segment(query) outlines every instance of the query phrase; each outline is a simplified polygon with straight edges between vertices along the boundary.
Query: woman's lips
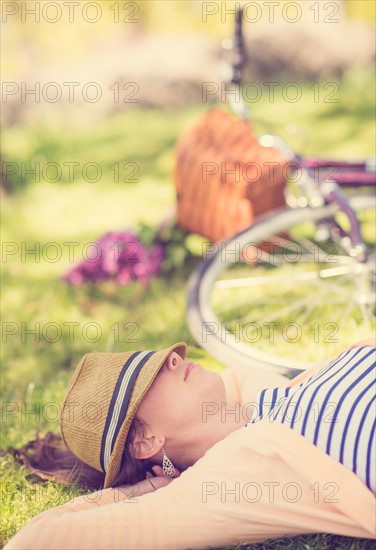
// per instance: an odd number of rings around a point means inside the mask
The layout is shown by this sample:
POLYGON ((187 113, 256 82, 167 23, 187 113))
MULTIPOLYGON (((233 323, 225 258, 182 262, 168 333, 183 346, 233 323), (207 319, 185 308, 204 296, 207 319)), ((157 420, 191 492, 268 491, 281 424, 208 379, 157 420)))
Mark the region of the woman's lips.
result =
POLYGON ((194 363, 190 363, 186 366, 185 371, 184 381, 186 381, 190 373, 195 366, 194 363))

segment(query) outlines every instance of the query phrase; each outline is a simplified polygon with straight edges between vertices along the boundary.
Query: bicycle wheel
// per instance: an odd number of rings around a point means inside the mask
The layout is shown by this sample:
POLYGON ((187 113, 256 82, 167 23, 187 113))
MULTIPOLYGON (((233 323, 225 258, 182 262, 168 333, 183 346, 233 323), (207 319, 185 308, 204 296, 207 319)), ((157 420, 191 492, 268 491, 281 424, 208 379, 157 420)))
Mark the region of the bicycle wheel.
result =
POLYGON ((281 372, 305 370, 317 362, 333 355, 355 342, 370 335, 374 328, 375 303, 374 298, 375 269, 374 262, 374 226, 375 198, 368 195, 350 197, 350 204, 357 213, 368 252, 367 262, 361 263, 349 256, 341 245, 328 238, 326 220, 335 220, 345 228, 347 221, 336 205, 328 205, 315 209, 310 208, 276 211, 260 219, 251 227, 220 245, 208 245, 203 261, 190 278, 188 288, 187 320, 192 334, 200 345, 221 362, 229 366, 237 364, 262 367, 281 372))

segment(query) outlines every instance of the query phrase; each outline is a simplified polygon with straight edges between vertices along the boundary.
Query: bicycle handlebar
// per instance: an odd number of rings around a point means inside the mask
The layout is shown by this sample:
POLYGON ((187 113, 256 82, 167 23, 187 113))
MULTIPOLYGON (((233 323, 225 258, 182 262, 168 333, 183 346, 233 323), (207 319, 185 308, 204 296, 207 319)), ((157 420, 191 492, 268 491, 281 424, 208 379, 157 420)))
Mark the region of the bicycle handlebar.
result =
POLYGON ((242 31, 243 15, 243 7, 237 7, 235 18, 235 27, 233 47, 232 77, 231 82, 235 84, 240 84, 242 79, 242 70, 244 65, 245 59, 245 51, 243 35, 242 31))

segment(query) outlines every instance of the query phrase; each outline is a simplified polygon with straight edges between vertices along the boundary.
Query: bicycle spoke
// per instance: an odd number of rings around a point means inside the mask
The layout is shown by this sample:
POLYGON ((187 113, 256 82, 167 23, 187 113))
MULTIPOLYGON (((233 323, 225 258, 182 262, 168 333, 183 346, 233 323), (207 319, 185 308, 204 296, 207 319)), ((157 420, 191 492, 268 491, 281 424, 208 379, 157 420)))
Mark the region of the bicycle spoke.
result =
POLYGON ((292 313, 292 312, 308 303, 312 300, 312 296, 307 296, 279 310, 273 314, 265 317, 260 320, 261 323, 269 323, 279 318, 282 318, 292 313))
MULTIPOLYGON (((315 231, 324 220, 336 213, 331 205, 322 208, 286 211, 259 223, 229 241, 229 250, 237 245, 238 259, 224 259, 218 254, 203 272, 204 282, 200 289, 203 317, 197 327, 197 337, 202 338, 202 322, 207 321, 221 323, 221 331, 207 339, 203 346, 226 364, 232 364, 231 359, 247 366, 252 359, 261 366, 268 364, 289 369, 303 359, 318 361, 341 350, 353 340, 364 338, 374 328, 373 311, 375 306, 372 299, 376 275, 372 261, 373 256, 368 253, 367 262, 361 263, 333 239, 326 240, 315 231)), ((350 200, 363 215, 370 207, 369 197, 360 196, 350 200)), ((367 232, 367 243, 372 246, 374 242, 372 224, 365 227, 362 221, 361 229, 367 232)), ((348 228, 347 218, 338 215, 338 220, 344 228, 348 228)), ((366 216, 361 216, 362 220, 369 220, 366 216)))
POLYGON ((366 329, 368 333, 371 333, 371 319, 368 311, 366 307, 365 308, 365 304, 362 303, 358 305, 362 314, 363 319, 366 325, 366 329))
MULTIPOLYGON (((267 241, 263 242, 263 246, 271 245, 276 246, 283 252, 279 253, 282 258, 282 261, 287 262, 283 259, 290 251, 292 255, 297 254, 301 254, 298 261, 300 262, 303 258, 307 261, 316 263, 328 261, 329 257, 334 259, 329 262, 341 263, 340 262, 353 264, 354 260, 348 256, 343 254, 329 252, 328 250, 319 246, 317 242, 301 237, 291 240, 286 239, 277 235, 273 241, 267 241)), ((336 242, 331 244, 338 246, 336 242)), ((265 253, 260 247, 259 250, 265 253)), ((266 253, 270 256, 276 256, 266 253)), ((271 263, 269 259, 267 263, 271 263)))
POLYGON ((356 300, 350 300, 344 312, 340 317, 338 322, 343 326, 346 322, 350 316, 350 315, 353 310, 357 305, 358 304, 354 301, 356 300))
POLYGON ((309 317, 312 312, 317 306, 318 305, 314 302, 312 302, 302 313, 302 315, 296 319, 296 323, 299 324, 303 324, 309 317))
MULTIPOLYGON (((257 258, 257 262, 269 264, 275 266, 281 265, 284 261, 283 258, 278 256, 272 255, 264 250, 260 249, 262 248, 257 248, 258 252, 262 253, 261 254, 261 258, 257 258)), ((251 265, 252 265, 252 261, 245 261, 246 264, 251 265)))
POLYGON ((234 310, 235 312, 238 308, 246 306, 251 304, 255 305, 259 304, 262 306, 280 305, 281 297, 275 298, 266 297, 262 296, 257 300, 252 296, 247 299, 243 299, 240 301, 235 302, 231 298, 231 304, 223 306, 219 306, 223 301, 227 302, 230 300, 224 300, 223 295, 218 303, 213 298, 213 304, 217 313, 222 315, 234 310))
MULTIPOLYGON (((266 284, 269 285, 273 285, 278 282, 286 280, 286 274, 272 275, 268 275, 256 277, 248 277, 233 279, 229 279, 216 281, 215 286, 222 289, 227 288, 235 288, 257 286, 266 284)), ((313 281, 321 279, 326 279, 330 277, 335 277, 341 275, 350 274, 351 276, 353 269, 349 266, 342 266, 344 267, 339 267, 323 269, 319 271, 314 271, 298 272, 294 274, 288 274, 289 278, 295 282, 302 281, 313 281)))

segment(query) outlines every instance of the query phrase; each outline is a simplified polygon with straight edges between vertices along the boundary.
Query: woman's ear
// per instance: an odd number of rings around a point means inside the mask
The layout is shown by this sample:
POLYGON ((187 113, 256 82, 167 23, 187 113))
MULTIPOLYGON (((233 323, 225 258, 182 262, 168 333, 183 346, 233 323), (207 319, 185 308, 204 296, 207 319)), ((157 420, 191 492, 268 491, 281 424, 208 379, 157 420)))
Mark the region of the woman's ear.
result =
POLYGON ((158 454, 163 446, 165 438, 159 438, 155 436, 150 433, 136 436, 132 444, 134 457, 138 459, 148 459, 158 454))

